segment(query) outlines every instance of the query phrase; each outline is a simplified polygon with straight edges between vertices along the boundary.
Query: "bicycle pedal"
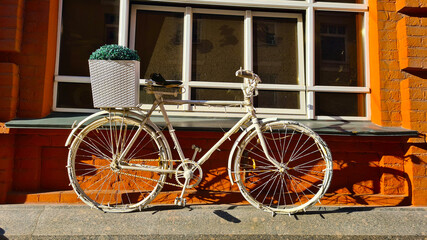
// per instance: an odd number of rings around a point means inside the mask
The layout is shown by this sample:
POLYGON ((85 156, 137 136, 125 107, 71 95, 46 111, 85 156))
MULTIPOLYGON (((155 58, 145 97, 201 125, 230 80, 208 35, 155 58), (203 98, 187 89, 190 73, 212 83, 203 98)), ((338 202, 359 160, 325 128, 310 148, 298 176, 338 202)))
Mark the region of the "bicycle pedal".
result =
POLYGON ((174 204, 178 206, 185 207, 186 205, 186 200, 187 199, 178 197, 176 198, 175 199, 174 204))

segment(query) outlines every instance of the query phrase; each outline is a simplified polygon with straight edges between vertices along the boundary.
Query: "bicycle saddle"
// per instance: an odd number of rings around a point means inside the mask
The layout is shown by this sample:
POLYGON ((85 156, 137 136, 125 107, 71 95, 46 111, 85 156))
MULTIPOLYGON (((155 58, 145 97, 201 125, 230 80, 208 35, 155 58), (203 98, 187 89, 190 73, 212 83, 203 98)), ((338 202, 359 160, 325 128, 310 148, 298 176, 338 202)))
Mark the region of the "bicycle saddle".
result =
POLYGON ((165 80, 161 74, 159 73, 152 73, 150 76, 150 77, 156 84, 164 86, 173 85, 181 85, 182 83, 182 81, 176 80, 165 80))

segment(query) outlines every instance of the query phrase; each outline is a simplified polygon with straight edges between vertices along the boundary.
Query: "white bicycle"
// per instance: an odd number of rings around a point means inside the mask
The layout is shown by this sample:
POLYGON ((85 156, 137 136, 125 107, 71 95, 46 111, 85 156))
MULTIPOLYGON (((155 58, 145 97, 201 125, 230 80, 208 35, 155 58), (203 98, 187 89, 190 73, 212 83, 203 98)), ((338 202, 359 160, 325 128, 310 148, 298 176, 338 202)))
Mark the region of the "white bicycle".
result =
POLYGON ((182 187, 182 191, 175 201, 175 205, 186 206, 184 195, 187 189, 196 187, 202 180, 203 172, 201 167, 218 147, 232 135, 243 129, 239 136, 235 141, 229 156, 228 171, 232 184, 236 183, 245 199, 256 208, 275 214, 292 214, 303 210, 319 201, 328 188, 332 175, 332 166, 331 153, 325 142, 311 129, 297 122, 272 119, 258 120, 252 102, 253 96, 257 95, 257 85, 260 81, 259 77, 251 71, 239 69, 235 75, 247 79, 242 86, 244 101, 239 102, 221 101, 165 100, 164 95, 176 95, 181 89, 177 81, 165 81, 147 80, 146 93, 155 95, 155 100, 150 110, 143 112, 141 108, 125 109, 105 109, 90 116, 74 127, 65 144, 69 146, 68 165, 68 173, 71 184, 80 199, 88 205, 107 212, 127 212, 142 209, 153 200, 165 184, 182 187), (245 107, 247 112, 221 139, 196 161, 196 155, 201 149, 196 146, 192 159, 185 157, 176 134, 165 109, 165 104, 180 104, 234 106, 245 107), (156 109, 160 109, 179 158, 173 159, 171 149, 162 131, 149 119, 156 109), (173 92, 167 91, 157 87, 174 85, 173 92), (249 127, 243 128, 248 122, 252 121, 249 127), (169 180, 167 176, 174 176, 175 180, 169 180))

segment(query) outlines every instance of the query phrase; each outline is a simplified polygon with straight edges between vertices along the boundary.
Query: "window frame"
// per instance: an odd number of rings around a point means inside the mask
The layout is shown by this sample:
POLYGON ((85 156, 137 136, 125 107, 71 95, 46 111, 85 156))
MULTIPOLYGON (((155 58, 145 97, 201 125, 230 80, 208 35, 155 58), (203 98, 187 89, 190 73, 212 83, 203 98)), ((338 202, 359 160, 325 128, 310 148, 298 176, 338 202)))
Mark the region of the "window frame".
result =
MULTIPOLYGON (((253 52, 253 42, 252 21, 253 17, 291 18, 297 20, 298 57, 298 84, 294 85, 288 84, 259 84, 258 89, 262 91, 275 90, 299 92, 299 109, 260 108, 256 108, 259 114, 268 115, 272 112, 278 113, 282 115, 293 115, 297 114, 301 115, 305 115, 305 88, 304 69, 303 28, 302 15, 298 13, 275 13, 234 10, 222 10, 201 8, 185 7, 169 7, 145 5, 132 5, 130 22, 129 47, 133 49, 135 47, 136 25, 137 10, 182 13, 184 14, 183 44, 183 61, 182 77, 183 85, 186 90, 182 95, 182 100, 191 100, 191 88, 231 89, 240 90, 242 83, 198 81, 191 81, 192 47, 192 32, 193 14, 225 15, 228 16, 239 16, 243 17, 244 29, 244 34, 243 38, 244 42, 244 68, 252 70, 253 52)), ((173 111, 180 110, 186 111, 187 116, 192 111, 196 112, 198 116, 217 115, 222 112, 224 112, 224 108, 211 106, 213 107, 184 105, 182 106, 166 106, 166 109, 173 111)), ((244 113, 245 109, 233 107, 227 107, 226 111, 229 115, 235 113, 244 113)), ((143 104, 142 109, 149 109, 151 105, 143 104)), ((147 79, 141 79, 139 84, 144 84, 147 79)))
MULTIPOLYGON (((305 84, 301 90, 300 85, 291 85, 297 88, 294 90, 300 91, 300 99, 304 96, 300 104, 301 109, 299 114, 291 113, 283 113, 278 116, 276 108, 271 109, 275 114, 259 111, 261 117, 269 117, 273 116, 283 118, 297 119, 340 120, 371 120, 371 106, 369 68, 368 22, 369 20, 367 0, 362 3, 313 2, 315 0, 298 1, 276 0, 191 0, 191 6, 203 5, 252 8, 259 8, 270 17, 272 12, 265 12, 269 9, 284 9, 305 11, 305 19, 303 31, 306 42, 302 44, 305 52, 303 63, 303 73, 305 84), (349 12, 359 13, 363 14, 361 28, 363 36, 361 40, 363 59, 364 87, 344 86, 315 86, 315 15, 316 11, 326 11, 349 12), (366 116, 316 116, 314 112, 315 100, 314 94, 318 92, 360 93, 365 95, 365 102, 366 116)), ((132 12, 134 7, 147 2, 158 3, 172 3, 170 4, 182 3, 178 0, 134 1, 131 6, 129 0, 120 0, 118 45, 130 46, 131 32, 132 12)), ((60 41, 61 35, 62 13, 62 0, 59 3, 59 17, 54 86, 53 107, 53 111, 79 112, 94 112, 98 110, 94 109, 66 108, 60 108, 56 107, 58 83, 62 82, 85 83, 90 83, 90 77, 66 76, 62 76, 58 75, 60 41)), ((170 115, 189 116, 218 116, 218 113, 200 112, 201 108, 197 107, 197 112, 189 112, 185 111, 171 112, 170 115)), ((189 28, 188 11, 191 11, 191 7, 169 7, 172 8, 184 8, 184 29, 189 28)), ((249 10, 245 11, 245 16, 244 25, 245 37, 250 26, 246 18, 249 10)), ((253 58, 252 57, 245 57, 244 67, 252 70, 252 62, 246 60, 253 58)), ((189 55, 191 58, 191 46, 184 46, 184 55, 189 55)), ((191 66, 191 59, 184 58, 183 66, 191 66)), ((192 86, 192 87, 204 85, 202 83, 194 82, 184 87, 192 86)), ((248 52, 247 46, 252 46, 252 42, 244 42, 245 49, 244 52, 248 52)), ((187 70, 182 79, 189 79, 191 75, 187 70)), ((213 10, 216 11, 243 11, 241 10, 213 10)), ((190 106, 185 109, 183 106, 183 110, 189 110, 190 106)), ((182 41, 187 45, 189 41, 182 41)), ((264 87, 260 85, 260 91, 264 87)), ((171 107, 176 111, 177 107, 171 107)), ((212 11, 207 8, 206 11, 212 11)), ((184 33, 184 37, 188 37, 184 33)), ((226 115, 230 116, 229 112, 226 115)))

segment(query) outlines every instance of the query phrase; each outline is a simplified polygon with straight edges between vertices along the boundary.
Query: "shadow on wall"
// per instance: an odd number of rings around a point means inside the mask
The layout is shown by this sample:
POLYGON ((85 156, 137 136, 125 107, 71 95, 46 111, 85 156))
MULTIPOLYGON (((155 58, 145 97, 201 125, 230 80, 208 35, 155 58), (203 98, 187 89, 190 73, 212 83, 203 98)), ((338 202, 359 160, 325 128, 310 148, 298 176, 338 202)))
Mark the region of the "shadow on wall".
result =
MULTIPOLYGON (((345 136, 341 137, 337 136, 322 136, 329 146, 332 152, 334 167, 333 175, 331 184, 327 192, 322 200, 322 204, 331 205, 372 205, 395 206, 403 206, 412 204, 412 193, 413 187, 409 176, 404 167, 408 160, 415 164, 425 163, 422 159, 415 155, 408 155, 409 148, 416 147, 427 150, 427 143, 407 143, 408 139, 400 137, 375 137, 345 136)), ((230 186, 226 168, 219 167, 222 160, 215 161, 217 166, 208 166, 208 170, 204 168, 205 178, 197 188, 197 192, 189 194, 188 198, 195 198, 207 203, 239 203, 243 201, 243 198, 235 186, 230 186)))

